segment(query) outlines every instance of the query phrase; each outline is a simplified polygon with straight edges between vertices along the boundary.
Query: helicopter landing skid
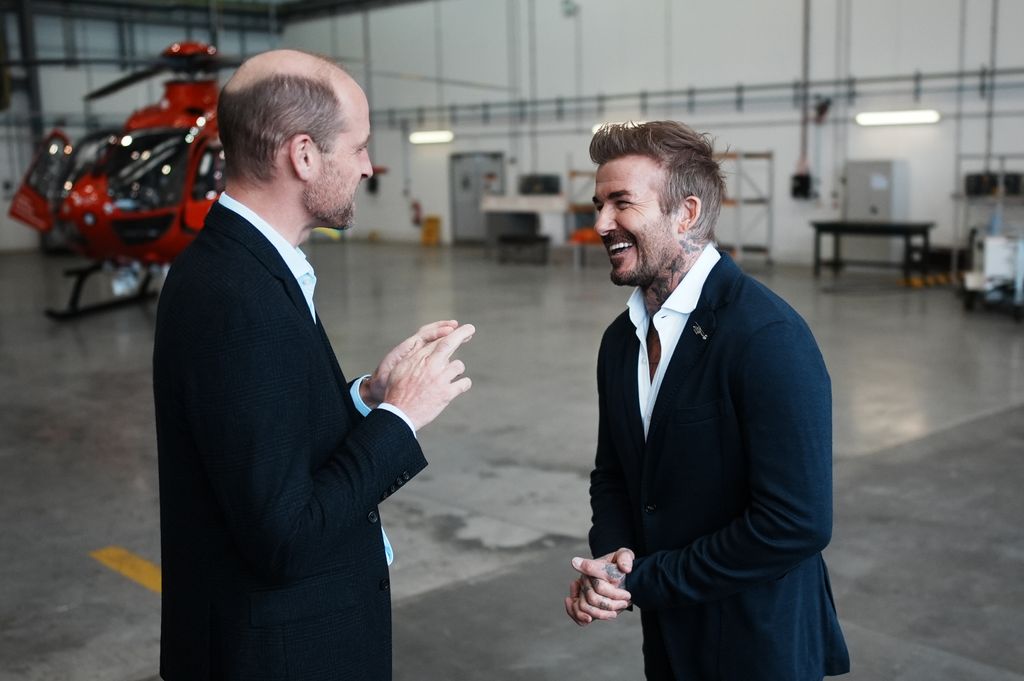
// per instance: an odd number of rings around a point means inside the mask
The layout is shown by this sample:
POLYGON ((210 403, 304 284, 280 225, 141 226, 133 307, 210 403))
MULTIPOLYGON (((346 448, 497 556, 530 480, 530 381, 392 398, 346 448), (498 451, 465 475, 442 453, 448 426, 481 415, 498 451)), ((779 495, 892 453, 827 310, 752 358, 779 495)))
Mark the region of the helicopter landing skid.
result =
POLYGON ((86 266, 64 270, 64 275, 75 279, 67 307, 61 310, 46 309, 45 313, 49 318, 59 321, 65 321, 89 314, 108 310, 144 302, 155 297, 157 292, 149 289, 152 278, 151 272, 147 271, 138 286, 136 292, 128 296, 82 306, 79 302, 83 285, 88 278, 103 268, 103 263, 99 262, 86 266))

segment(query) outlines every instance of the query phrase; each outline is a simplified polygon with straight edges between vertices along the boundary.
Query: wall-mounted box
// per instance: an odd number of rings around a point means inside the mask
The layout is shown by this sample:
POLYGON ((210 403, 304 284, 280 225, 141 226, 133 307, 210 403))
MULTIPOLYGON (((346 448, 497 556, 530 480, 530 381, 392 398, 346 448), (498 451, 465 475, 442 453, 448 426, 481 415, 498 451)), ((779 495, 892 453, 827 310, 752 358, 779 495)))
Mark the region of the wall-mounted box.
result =
POLYGON ((848 221, 870 221, 887 222, 907 220, 909 215, 909 197, 908 164, 902 160, 861 160, 846 162, 846 190, 843 208, 843 220, 848 221))
MULTIPOLYGON (((908 163, 904 160, 862 160, 848 161, 846 165, 845 190, 842 213, 843 220, 849 222, 901 222, 909 219, 909 176, 908 163)), ((844 254, 851 259, 876 260, 900 262, 903 256, 902 244, 895 240, 853 236, 843 239, 844 254)))

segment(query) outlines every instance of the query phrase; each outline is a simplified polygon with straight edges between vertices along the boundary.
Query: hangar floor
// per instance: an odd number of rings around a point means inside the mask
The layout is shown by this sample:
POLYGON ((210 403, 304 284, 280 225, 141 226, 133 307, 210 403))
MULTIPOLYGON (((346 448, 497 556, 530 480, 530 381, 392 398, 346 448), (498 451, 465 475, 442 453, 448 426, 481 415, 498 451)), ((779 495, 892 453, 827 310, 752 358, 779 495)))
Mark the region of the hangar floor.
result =
MULTIPOLYGON (((318 242, 308 248, 319 277, 317 306, 348 375, 371 369, 382 353, 424 321, 452 317, 477 324, 478 335, 461 353, 475 387, 420 435, 431 466, 381 508, 397 554, 393 572, 396 679, 560 679, 576 674, 596 679, 641 679, 638 617, 578 629, 565 616, 560 600, 572 575, 568 559, 583 552, 588 522, 587 479, 596 433, 594 361, 600 334, 629 296, 608 281, 605 265, 497 265, 476 250, 318 242)), ((827 556, 857 681, 1024 680, 1024 582, 1024 328, 1002 314, 965 311, 948 289, 907 290, 896 287, 893 274, 851 272, 817 284, 805 267, 753 271, 805 315, 818 339, 834 380, 836 529, 827 556)), ((159 632, 159 596, 90 557, 95 550, 113 545, 159 563, 156 465, 150 378, 154 306, 128 308, 59 325, 42 316, 42 307, 62 304, 68 288, 59 273, 70 261, 31 254, 0 255, 0 679, 139 681, 156 677, 159 632)))

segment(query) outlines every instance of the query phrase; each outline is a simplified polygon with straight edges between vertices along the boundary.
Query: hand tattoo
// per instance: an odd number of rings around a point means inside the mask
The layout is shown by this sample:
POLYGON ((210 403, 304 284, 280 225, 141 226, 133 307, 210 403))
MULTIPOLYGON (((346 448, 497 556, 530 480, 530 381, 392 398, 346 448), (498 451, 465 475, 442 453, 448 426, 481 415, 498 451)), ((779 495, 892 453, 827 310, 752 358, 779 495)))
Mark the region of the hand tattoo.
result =
POLYGON ((614 563, 609 563, 604 566, 604 570, 610 582, 616 586, 620 585, 625 576, 614 563))

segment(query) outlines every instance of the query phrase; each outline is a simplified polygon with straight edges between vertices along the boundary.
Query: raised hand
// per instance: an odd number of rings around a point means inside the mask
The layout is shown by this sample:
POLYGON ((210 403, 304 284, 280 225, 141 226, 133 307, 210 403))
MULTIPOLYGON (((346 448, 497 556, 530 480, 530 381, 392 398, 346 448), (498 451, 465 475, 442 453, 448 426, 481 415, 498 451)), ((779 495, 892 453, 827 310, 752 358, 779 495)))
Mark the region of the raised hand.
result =
POLYGON ((381 361, 369 380, 364 382, 360 387, 360 395, 366 405, 373 408, 383 402, 393 369, 401 360, 430 343, 447 336, 459 326, 457 320, 441 320, 422 326, 418 331, 391 350, 381 361))
POLYGON ((398 407, 412 422, 417 430, 432 422, 455 397, 469 390, 472 384, 470 378, 462 376, 466 368, 461 360, 452 360, 452 354, 464 343, 469 341, 475 333, 475 327, 470 324, 464 324, 408 353, 398 361, 390 371, 383 401, 398 407))

